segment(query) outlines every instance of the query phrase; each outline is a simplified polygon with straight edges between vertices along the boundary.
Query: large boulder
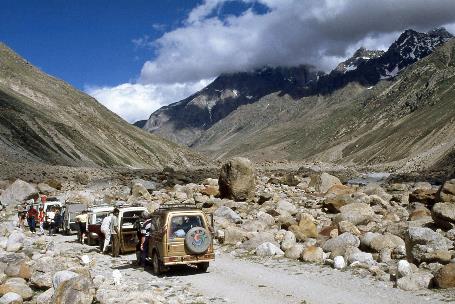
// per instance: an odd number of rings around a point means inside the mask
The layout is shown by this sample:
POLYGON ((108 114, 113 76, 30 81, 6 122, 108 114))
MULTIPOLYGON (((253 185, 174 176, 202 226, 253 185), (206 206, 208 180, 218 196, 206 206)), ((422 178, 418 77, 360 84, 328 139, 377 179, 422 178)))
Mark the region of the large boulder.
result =
POLYGON ((142 184, 138 183, 134 183, 132 189, 132 196, 136 198, 143 198, 146 200, 151 200, 152 198, 150 194, 146 188, 142 184))
POLYGON ((324 173, 312 175, 310 183, 309 182, 309 187, 313 187, 316 191, 321 193, 325 193, 334 186, 337 185, 342 185, 341 181, 336 177, 324 172, 324 173))
POLYGON ((278 213, 282 215, 290 214, 292 215, 296 214, 298 210, 297 209, 295 205, 290 202, 286 200, 280 200, 279 202, 278 200, 277 206, 276 208, 278 213))
POLYGON ((18 294, 25 300, 30 300, 33 296, 33 292, 31 288, 27 285, 25 280, 21 278, 12 278, 7 280, 4 284, 0 285, 0 295, 4 295, 11 292, 14 293, 18 294))
POLYGON ((221 206, 221 207, 216 210, 215 210, 214 214, 215 216, 224 218, 234 223, 242 223, 242 220, 240 216, 234 211, 230 208, 226 206, 221 206))
POLYGON ((433 275, 431 273, 427 272, 417 272, 403 277, 397 280, 397 286, 401 289, 409 291, 416 291, 418 290, 430 288, 432 284, 433 275))
POLYGON ((284 252, 286 257, 290 259, 299 259, 304 249, 304 245, 302 244, 296 244, 284 252))
POLYGON ((255 251, 256 255, 265 257, 266 256, 273 256, 277 255, 280 256, 284 255, 284 253, 279 247, 274 244, 270 242, 265 242, 258 246, 257 247, 255 251))
POLYGON ((255 190, 255 170, 251 161, 245 158, 237 157, 230 160, 222 166, 218 181, 219 185, 220 197, 241 201, 251 200, 254 196, 255 190))
POLYGON ((64 304, 68 303, 79 304, 91 304, 93 301, 96 291, 96 290, 91 278, 84 276, 77 276, 70 279, 64 281, 59 284, 55 291, 52 299, 54 304, 64 304))
POLYGON ((56 289, 64 282, 80 275, 72 271, 64 270, 63 271, 59 271, 54 274, 52 282, 53 282, 53 288, 56 289))
POLYGON ((385 249, 392 250, 396 248, 405 246, 404 240, 397 236, 389 233, 383 234, 368 232, 361 237, 361 247, 365 248, 374 252, 380 252, 385 249))
POLYGON ((332 256, 343 255, 344 255, 347 248, 350 247, 359 247, 360 243, 360 241, 358 237, 350 233, 346 232, 334 238, 327 240, 322 247, 325 252, 332 252, 332 256))
POLYGON ((28 198, 39 192, 36 187, 24 181, 17 179, 14 183, 9 186, 6 190, 2 192, 0 196, 0 200, 3 205, 17 205, 28 198))
POLYGON ((7 244, 6 251, 13 252, 15 252, 21 249, 23 246, 24 241, 25 237, 23 233, 19 231, 13 231, 8 238, 7 244))
POLYGON ((247 236, 247 232, 244 230, 240 228, 236 227, 227 227, 224 231, 224 238, 223 240, 224 244, 229 244, 234 245, 245 240, 247 236))
POLYGON ((455 179, 451 179, 451 180, 445 182, 441 187, 438 192, 438 194, 440 201, 445 202, 450 202, 455 203, 455 179))
POLYGON ((301 257, 303 261, 313 263, 317 263, 322 264, 324 260, 324 253, 322 249, 322 248, 314 246, 307 246, 303 251, 301 257))
POLYGON ((346 205, 358 202, 358 200, 354 198, 351 194, 338 194, 340 195, 333 196, 326 198, 326 199, 323 204, 323 207, 325 207, 329 213, 339 213, 341 208, 342 207, 346 205))
POLYGON ((19 294, 13 292, 9 292, 5 294, 0 298, 0 304, 21 304, 23 303, 23 299, 22 298, 19 294))
POLYGON ((434 280, 436 287, 443 288, 451 288, 455 287, 455 264, 451 263, 446 265, 439 269, 435 275, 434 280))
POLYGON ((453 242, 448 239, 437 232, 434 231, 429 228, 421 227, 411 227, 406 231, 405 238, 407 259, 411 262, 418 264, 425 262, 435 262, 448 263, 451 259, 451 252, 449 251, 453 246, 453 242))
POLYGON ((304 241, 308 238, 316 238, 318 235, 317 227, 312 216, 308 214, 302 214, 298 225, 290 225, 289 230, 293 232, 298 240, 300 241, 304 241))
POLYGON ((355 225, 367 224, 369 222, 374 218, 374 212, 372 208, 368 205, 364 203, 353 203, 341 207, 340 210, 341 213, 337 215, 336 220, 338 222, 344 221, 348 221, 355 225))
POLYGON ((442 228, 448 230, 455 228, 455 203, 438 203, 433 206, 431 213, 431 215, 436 224, 442 228))
POLYGON ((416 189, 416 190, 412 192, 409 196, 409 202, 412 203, 419 203, 423 204, 428 207, 432 207, 437 201, 437 190, 429 189, 416 189))
POLYGON ((250 250, 254 249, 258 246, 263 243, 269 242, 272 243, 278 247, 279 247, 279 243, 276 243, 274 234, 273 234, 269 232, 260 232, 255 234, 241 245, 241 248, 248 250, 250 250))
POLYGON ((296 237, 292 231, 286 231, 284 235, 283 240, 281 243, 281 249, 284 251, 288 250, 296 244, 296 237))

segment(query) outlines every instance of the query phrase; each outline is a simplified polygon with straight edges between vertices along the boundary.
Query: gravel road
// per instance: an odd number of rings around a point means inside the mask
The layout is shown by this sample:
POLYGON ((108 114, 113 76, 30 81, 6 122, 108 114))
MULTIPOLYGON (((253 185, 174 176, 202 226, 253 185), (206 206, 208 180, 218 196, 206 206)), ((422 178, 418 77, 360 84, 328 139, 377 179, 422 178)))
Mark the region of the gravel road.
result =
POLYGON ((370 278, 361 278, 355 277, 350 273, 301 263, 297 264, 284 260, 280 262, 271 260, 263 264, 233 257, 226 253, 221 253, 211 265, 208 273, 181 277, 182 280, 192 284, 193 288, 199 291, 205 296, 214 300, 222 298, 228 303, 259 303, 263 304, 272 303, 312 303, 336 304, 343 303, 358 304, 414 303, 444 303, 442 297, 431 291, 416 293, 407 292, 391 287, 389 283, 375 281, 370 278))
POLYGON ((62 251, 71 251, 89 255, 96 262, 92 274, 101 274, 109 278, 114 269, 119 269, 123 276, 123 283, 127 285, 140 285, 142 290, 152 289, 159 293, 167 299, 168 303, 259 303, 263 304, 274 303, 336 304, 347 303, 353 304, 424 303, 446 303, 451 300, 444 299, 443 295, 430 290, 419 292, 407 292, 392 287, 390 282, 375 281, 371 277, 363 278, 354 275, 348 271, 340 271, 325 267, 283 259, 270 258, 266 259, 254 257, 244 258, 235 257, 228 253, 217 250, 216 260, 212 262, 207 273, 200 273, 194 268, 183 266, 174 269, 162 276, 158 277, 154 276, 148 268, 145 272, 142 268, 132 266, 135 255, 124 255, 116 259, 98 253, 95 247, 91 247, 75 243, 75 237, 59 236, 52 238, 57 248, 62 251))

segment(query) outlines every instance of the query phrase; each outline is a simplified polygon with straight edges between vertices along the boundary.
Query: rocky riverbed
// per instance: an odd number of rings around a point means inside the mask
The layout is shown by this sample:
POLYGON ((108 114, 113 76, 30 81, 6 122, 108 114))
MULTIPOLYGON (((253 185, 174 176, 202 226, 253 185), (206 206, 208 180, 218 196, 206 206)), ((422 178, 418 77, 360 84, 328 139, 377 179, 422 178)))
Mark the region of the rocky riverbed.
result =
MULTIPOLYGON (((64 236, 52 237, 32 235, 16 227, 16 205, 37 191, 56 196, 68 203, 81 202, 89 205, 122 201, 145 206, 152 211, 164 203, 189 203, 194 204, 214 214, 218 254, 231 256, 235 260, 264 264, 268 270, 252 267, 253 271, 273 274, 276 269, 286 268, 285 279, 291 273, 310 273, 307 282, 325 280, 314 273, 330 271, 331 282, 349 279, 377 283, 390 298, 381 299, 382 303, 401 303, 395 299, 416 303, 415 296, 422 295, 430 302, 455 301, 455 262, 454 258, 455 224, 455 180, 448 180, 439 186, 427 182, 346 184, 342 174, 303 170, 290 172, 257 171, 251 163, 244 159, 236 159, 223 165, 221 174, 202 173, 185 176, 169 170, 158 173, 116 175, 112 177, 94 178, 87 174, 73 180, 47 178, 37 181, 6 180, 0 182, 0 199, 3 203, 0 245, 1 303, 70 303, 71 299, 78 299, 79 303, 124 303, 125 299, 131 299, 133 303, 187 303, 236 302, 227 287, 214 284, 216 291, 204 289, 204 274, 196 274, 194 287, 190 276, 178 274, 159 278, 132 265, 132 256, 125 256, 117 260, 98 253, 95 248, 78 244, 64 236)), ((285 303, 299 303, 304 300, 317 303, 330 303, 329 296, 324 294, 324 287, 329 291, 330 287, 319 282, 320 299, 304 290, 281 301, 285 303)), ((351 303, 349 293, 356 294, 354 288, 366 289, 368 285, 341 284, 338 288, 347 289, 342 303, 351 303)), ((224 279, 216 261, 205 277, 215 276, 212 281, 224 279)), ((242 263, 229 262, 229 267, 247 267, 242 263)), ((377 303, 365 297, 365 303, 377 303)), ((269 293, 279 293, 276 288, 269 293)), ((227 262, 222 257, 219 263, 227 262)))

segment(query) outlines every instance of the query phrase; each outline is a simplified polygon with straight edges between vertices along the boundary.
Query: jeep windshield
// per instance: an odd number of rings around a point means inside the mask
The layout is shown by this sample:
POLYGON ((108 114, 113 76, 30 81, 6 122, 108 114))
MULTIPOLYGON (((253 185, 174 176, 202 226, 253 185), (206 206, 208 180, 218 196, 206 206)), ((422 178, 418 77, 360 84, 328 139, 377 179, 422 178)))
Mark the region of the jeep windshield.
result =
POLYGON ((195 227, 201 227, 206 228, 206 227, 201 215, 176 215, 171 218, 170 222, 169 237, 170 239, 179 238, 184 238, 189 230, 195 227))

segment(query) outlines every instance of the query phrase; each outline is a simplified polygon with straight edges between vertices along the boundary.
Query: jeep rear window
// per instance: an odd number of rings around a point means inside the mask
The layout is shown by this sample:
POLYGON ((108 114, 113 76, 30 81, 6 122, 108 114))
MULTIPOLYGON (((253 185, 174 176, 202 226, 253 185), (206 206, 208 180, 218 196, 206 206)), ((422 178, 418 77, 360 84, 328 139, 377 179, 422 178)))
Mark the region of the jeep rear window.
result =
POLYGON ((197 227, 201 227, 206 228, 203 220, 201 215, 184 215, 182 216, 173 216, 170 221, 169 238, 173 239, 174 238, 184 238, 187 232, 192 228, 197 227))

